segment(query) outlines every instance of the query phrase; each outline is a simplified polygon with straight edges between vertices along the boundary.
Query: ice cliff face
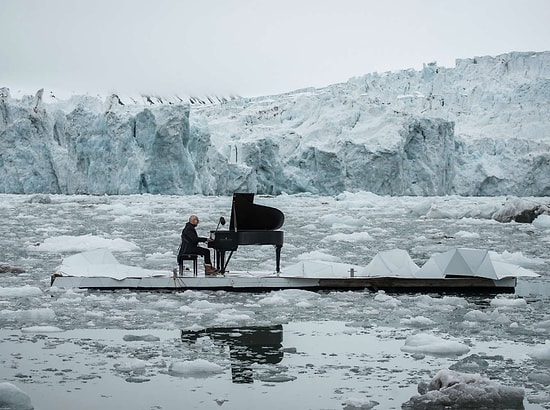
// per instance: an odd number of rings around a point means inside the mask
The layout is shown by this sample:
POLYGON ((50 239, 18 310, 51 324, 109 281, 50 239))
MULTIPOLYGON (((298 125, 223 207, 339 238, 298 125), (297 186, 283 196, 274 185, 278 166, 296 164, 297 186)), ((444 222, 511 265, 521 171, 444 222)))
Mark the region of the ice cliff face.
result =
POLYGON ((550 53, 512 53, 499 56, 457 60, 455 68, 438 67, 435 63, 425 65, 423 69, 380 74, 374 73, 321 89, 305 89, 281 95, 249 99, 241 98, 206 104, 146 99, 140 102, 115 96, 107 98, 76 96, 67 101, 44 101, 41 94, 14 99, 6 88, 0 90, 0 193, 60 193, 123 194, 138 193, 187 194, 229 194, 238 190, 271 194, 305 192, 335 194, 344 191, 364 190, 386 195, 493 195, 550 196, 550 53))

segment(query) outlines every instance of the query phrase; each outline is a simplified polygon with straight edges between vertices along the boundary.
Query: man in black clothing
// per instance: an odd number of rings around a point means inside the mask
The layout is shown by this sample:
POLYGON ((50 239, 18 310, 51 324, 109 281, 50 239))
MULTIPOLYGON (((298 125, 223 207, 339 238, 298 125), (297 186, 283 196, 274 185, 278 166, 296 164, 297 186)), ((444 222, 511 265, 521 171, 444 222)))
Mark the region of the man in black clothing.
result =
POLYGON ((204 257, 204 261, 205 275, 214 274, 218 271, 212 267, 211 261, 210 250, 206 248, 197 246, 199 242, 209 242, 213 239, 203 237, 199 237, 196 231, 196 227, 199 223, 199 219, 197 215, 191 215, 188 221, 182 231, 181 237, 182 241, 178 253, 178 257, 177 259, 179 267, 179 274, 182 275, 183 271, 183 261, 180 257, 185 254, 195 254, 204 257))

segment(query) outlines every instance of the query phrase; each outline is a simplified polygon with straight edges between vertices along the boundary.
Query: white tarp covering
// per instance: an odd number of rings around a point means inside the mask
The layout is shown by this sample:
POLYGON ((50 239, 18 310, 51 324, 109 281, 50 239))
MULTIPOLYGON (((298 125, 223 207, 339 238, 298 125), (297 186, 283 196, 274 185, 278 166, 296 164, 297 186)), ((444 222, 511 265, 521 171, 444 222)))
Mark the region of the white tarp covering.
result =
POLYGON ((433 256, 416 272, 416 278, 444 278, 448 276, 471 276, 482 277, 497 280, 509 277, 534 277, 539 276, 533 272, 515 265, 502 262, 492 261, 490 254, 487 250, 460 248, 456 248, 433 256))
POLYGON ((64 258, 61 265, 58 269, 58 273, 64 276, 99 277, 107 277, 121 280, 127 278, 137 278, 161 276, 167 276, 168 272, 155 271, 137 267, 120 264, 118 261, 108 249, 96 249, 77 254, 64 258))
POLYGON ((411 258, 407 251, 399 249, 394 249, 392 250, 384 251, 377 254, 364 270, 363 268, 359 276, 376 277, 393 277, 414 278, 419 268, 411 258))
POLYGON ((287 277, 323 278, 350 277, 350 272, 353 267, 356 277, 358 272, 361 268, 354 265, 341 263, 322 261, 305 260, 284 268, 280 276, 287 277))
MULTIPOLYGON (((280 277, 320 278, 340 278, 351 277, 352 268, 356 277, 390 277, 413 278, 444 278, 449 275, 485 277, 496 280, 509 277, 535 277, 540 276, 527 269, 512 264, 492 260, 489 252, 485 250, 457 248, 432 256, 422 268, 418 268, 407 252, 403 250, 395 249, 378 253, 365 268, 356 265, 333 262, 306 260, 284 268, 280 277)), ((171 272, 152 270, 120 264, 108 249, 97 249, 76 254, 63 259, 57 273, 65 276, 88 277, 106 277, 120 280, 128 278, 143 278, 171 276, 171 272)))
POLYGON ((521 267, 517 265, 504 262, 500 261, 492 261, 499 278, 514 277, 540 277, 540 275, 528 269, 521 267))

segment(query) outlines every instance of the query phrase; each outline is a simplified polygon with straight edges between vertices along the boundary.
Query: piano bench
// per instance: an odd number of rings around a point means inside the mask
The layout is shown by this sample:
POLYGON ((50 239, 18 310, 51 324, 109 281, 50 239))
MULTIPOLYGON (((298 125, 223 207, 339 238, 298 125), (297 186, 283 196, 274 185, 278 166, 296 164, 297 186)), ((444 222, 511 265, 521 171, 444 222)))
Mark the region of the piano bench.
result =
POLYGON ((197 264, 198 255, 196 254, 184 254, 180 257, 182 261, 187 260, 192 260, 193 262, 193 272, 194 276, 198 276, 198 262, 197 264))

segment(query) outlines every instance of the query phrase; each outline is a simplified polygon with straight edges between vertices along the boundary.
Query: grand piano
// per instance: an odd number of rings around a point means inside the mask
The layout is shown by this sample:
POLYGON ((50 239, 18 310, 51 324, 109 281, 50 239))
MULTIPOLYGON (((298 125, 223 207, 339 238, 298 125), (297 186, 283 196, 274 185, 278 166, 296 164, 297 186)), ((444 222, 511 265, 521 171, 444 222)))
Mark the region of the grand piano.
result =
MULTIPOLYGON (((208 247, 214 249, 216 254, 215 263, 221 273, 225 273, 228 264, 234 251, 236 251, 239 245, 274 245, 276 256, 276 271, 280 273, 280 258, 284 237, 284 232, 278 229, 284 224, 284 214, 278 209, 253 203, 255 198, 253 193, 234 193, 233 195, 229 230, 215 230, 210 232, 211 242, 208 242, 208 247), (226 260, 226 252, 230 253, 226 260)), ((220 218, 218 226, 226 224, 224 218, 220 218)))

